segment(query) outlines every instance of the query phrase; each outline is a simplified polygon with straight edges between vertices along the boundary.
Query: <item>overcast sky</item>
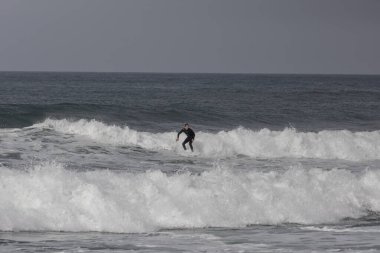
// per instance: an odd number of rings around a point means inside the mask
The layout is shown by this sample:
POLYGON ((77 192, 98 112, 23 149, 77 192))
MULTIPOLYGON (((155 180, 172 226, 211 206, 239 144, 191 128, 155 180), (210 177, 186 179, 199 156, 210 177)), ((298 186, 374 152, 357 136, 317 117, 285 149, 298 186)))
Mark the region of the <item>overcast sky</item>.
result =
POLYGON ((104 71, 127 72, 210 72, 267 73, 328 73, 351 74, 380 74, 380 0, 201 0, 32 0, 0 0, 0 70, 7 71, 104 71))

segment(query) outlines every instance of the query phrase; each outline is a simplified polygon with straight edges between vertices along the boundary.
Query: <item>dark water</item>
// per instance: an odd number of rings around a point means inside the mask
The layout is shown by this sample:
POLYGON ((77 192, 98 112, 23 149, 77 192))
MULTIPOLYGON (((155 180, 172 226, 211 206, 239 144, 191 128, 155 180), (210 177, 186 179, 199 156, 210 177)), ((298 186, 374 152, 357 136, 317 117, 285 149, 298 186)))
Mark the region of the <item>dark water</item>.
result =
POLYGON ((374 252, 380 249, 380 76, 199 74, 53 73, 0 72, 0 252, 7 252, 255 252, 374 252), (181 148, 181 142, 175 142, 176 133, 185 121, 196 131, 194 154, 181 148))
POLYGON ((201 129, 229 129, 239 126, 255 129, 266 127, 273 129, 282 129, 290 124, 300 130, 342 129, 357 130, 377 130, 380 122, 380 76, 372 76, 257 75, 191 74, 140 74, 106 73, 43 73, 1 72, 0 77, 0 96, 1 106, 0 123, 3 128, 29 126, 48 117, 79 119, 95 119, 110 123, 127 124, 138 129, 148 129, 153 131, 168 130, 187 120, 201 129))

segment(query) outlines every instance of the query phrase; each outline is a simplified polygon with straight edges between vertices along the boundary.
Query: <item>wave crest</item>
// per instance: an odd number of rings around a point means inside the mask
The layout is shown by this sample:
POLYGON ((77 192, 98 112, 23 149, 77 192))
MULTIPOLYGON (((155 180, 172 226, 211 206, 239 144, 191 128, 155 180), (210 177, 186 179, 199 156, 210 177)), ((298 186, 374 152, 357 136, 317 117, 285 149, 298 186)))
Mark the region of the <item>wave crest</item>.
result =
POLYGON ((216 168, 197 175, 188 173, 168 175, 160 171, 149 171, 145 173, 135 174, 124 172, 119 173, 108 171, 91 171, 83 172, 66 170, 62 165, 54 163, 45 163, 24 171, 4 168, 0 169, 0 230, 14 231, 18 230, 49 231, 96 231, 119 232, 141 232, 152 231, 163 228, 222 227, 238 227, 253 224, 268 224, 291 223, 309 224, 334 223, 345 217, 359 218, 369 210, 380 212, 380 171, 366 171, 359 175, 355 175, 346 170, 336 170, 326 171, 318 169, 306 170, 302 168, 292 168, 285 172, 238 172, 228 169, 216 168))
MULTIPOLYGON (((346 130, 326 130, 318 132, 299 132, 291 128, 287 128, 281 131, 272 131, 268 129, 263 129, 256 131, 243 128, 239 128, 229 131, 223 131, 215 133, 196 132, 197 136, 194 145, 196 150, 196 154, 206 157, 225 157, 237 155, 243 155, 251 157, 274 158, 286 157, 299 158, 342 159, 355 161, 380 159, 380 131, 362 132, 353 132, 346 130)), ((177 132, 154 133, 142 132, 131 129, 127 126, 123 127, 112 125, 107 125, 101 122, 94 120, 81 120, 72 122, 65 119, 61 120, 46 119, 43 123, 34 125, 40 127, 50 127, 59 132, 75 134, 86 136, 98 142, 116 145, 134 145, 151 150, 171 150, 177 152, 182 152, 181 144, 174 141, 177 132)))

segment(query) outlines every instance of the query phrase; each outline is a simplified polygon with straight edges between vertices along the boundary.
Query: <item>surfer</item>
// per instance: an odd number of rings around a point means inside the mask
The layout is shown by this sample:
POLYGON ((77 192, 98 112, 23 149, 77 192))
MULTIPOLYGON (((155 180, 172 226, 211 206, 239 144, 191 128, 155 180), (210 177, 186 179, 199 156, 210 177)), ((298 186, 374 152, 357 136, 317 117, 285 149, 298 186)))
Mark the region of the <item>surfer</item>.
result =
POLYGON ((193 147, 192 144, 194 140, 195 136, 195 135, 194 131, 190 128, 188 123, 185 123, 183 128, 178 133, 176 140, 177 141, 179 140, 179 136, 181 133, 185 133, 187 136, 187 138, 183 141, 182 145, 184 149, 185 151, 186 149, 185 143, 186 145, 188 142, 191 149, 191 151, 193 151, 193 147))

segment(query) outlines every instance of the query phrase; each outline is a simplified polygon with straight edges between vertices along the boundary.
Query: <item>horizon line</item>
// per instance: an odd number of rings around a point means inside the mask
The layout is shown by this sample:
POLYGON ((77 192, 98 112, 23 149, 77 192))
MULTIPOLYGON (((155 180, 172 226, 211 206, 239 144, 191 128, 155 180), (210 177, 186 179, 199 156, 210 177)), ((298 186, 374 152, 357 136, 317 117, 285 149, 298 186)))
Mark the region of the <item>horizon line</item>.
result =
POLYGON ((118 74, 198 74, 231 75, 327 75, 354 76, 379 76, 380 74, 368 73, 354 73, 350 74, 346 73, 299 73, 281 72, 277 73, 271 72, 169 72, 163 71, 165 72, 151 71, 95 71, 61 70, 0 70, 0 73, 8 72, 29 73, 101 73, 108 74, 106 73, 113 74, 111 73, 118 74))

